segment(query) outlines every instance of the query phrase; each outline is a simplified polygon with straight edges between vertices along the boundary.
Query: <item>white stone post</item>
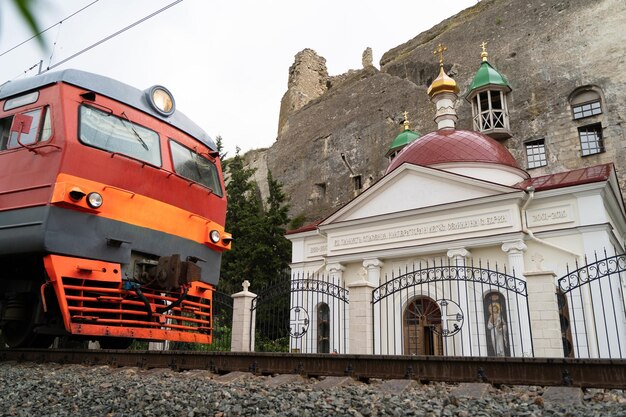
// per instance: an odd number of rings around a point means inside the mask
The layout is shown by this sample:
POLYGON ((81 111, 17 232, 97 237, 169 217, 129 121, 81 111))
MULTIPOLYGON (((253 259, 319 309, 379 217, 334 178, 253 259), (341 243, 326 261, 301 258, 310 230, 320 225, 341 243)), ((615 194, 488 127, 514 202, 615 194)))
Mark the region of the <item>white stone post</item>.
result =
MULTIPOLYGON (((448 350, 447 355, 466 356, 471 356, 473 352, 471 345, 472 342, 471 337, 474 333, 478 338, 478 329, 473 329, 471 325, 469 304, 466 281, 462 281, 455 285, 451 286, 453 291, 454 296, 449 297, 454 301, 457 302, 461 310, 463 317, 463 324, 458 336, 456 335, 446 339, 451 339, 446 346, 448 350)), ((447 251, 447 255, 453 268, 458 267, 463 275, 467 258, 472 254, 464 248, 458 248, 447 251)), ((442 320, 447 320, 455 311, 449 310, 446 314, 447 317, 442 317, 442 320)), ((454 324, 453 322, 447 322, 447 328, 454 324)))
POLYGON ((256 314, 251 311, 252 301, 257 295, 248 291, 250 284, 246 279, 242 284, 243 291, 232 295, 233 301, 233 316, 231 342, 231 351, 236 352, 245 352, 254 351, 255 317, 256 314))
MULTIPOLYGON (((532 356, 532 339, 530 335, 531 330, 529 320, 530 319, 527 302, 525 300, 521 302, 506 306, 510 314, 512 323, 509 323, 509 328, 511 332, 514 353, 512 350, 511 355, 528 357, 532 356)), ((524 262, 524 253, 528 248, 522 240, 505 241, 501 248, 508 256, 508 263, 512 276, 515 272, 515 277, 525 281, 524 273, 525 269, 524 262)))
MULTIPOLYGON (((333 297, 332 305, 330 305, 331 326, 330 337, 331 335, 330 346, 331 353, 336 349, 338 353, 347 353, 349 350, 349 341, 346 336, 349 328, 349 318, 344 315, 345 310, 342 305, 343 304, 333 297)), ((326 265, 326 269, 329 273, 329 281, 340 287, 344 286, 343 272, 345 268, 341 263, 330 263, 326 265)), ((314 333, 312 330, 309 337, 314 337, 314 333)), ((314 316, 317 311, 311 310, 314 316)), ((312 343, 316 346, 318 344, 312 343)))
POLYGON ((532 327, 532 337, 535 357, 562 357, 564 356, 555 281, 556 274, 551 271, 538 271, 536 272, 526 272, 525 274, 527 285, 528 297, 532 327))
POLYGON ((349 312, 349 353, 354 354, 373 354, 373 325, 372 292, 375 286, 368 281, 363 280, 348 285, 350 293, 349 312))

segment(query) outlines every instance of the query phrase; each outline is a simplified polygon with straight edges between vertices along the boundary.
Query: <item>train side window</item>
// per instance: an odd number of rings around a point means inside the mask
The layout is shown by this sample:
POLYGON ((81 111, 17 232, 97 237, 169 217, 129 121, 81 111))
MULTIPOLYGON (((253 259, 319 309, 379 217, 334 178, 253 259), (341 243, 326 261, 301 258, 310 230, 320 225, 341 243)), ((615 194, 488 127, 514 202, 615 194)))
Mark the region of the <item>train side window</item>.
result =
POLYGON ((159 137, 156 132, 132 122, 126 118, 118 117, 107 112, 85 105, 80 105, 79 139, 83 144, 111 152, 123 154, 156 166, 161 166, 161 157, 159 137))
POLYGON ((8 116, 10 117, 5 117, 0 119, 0 151, 6 150, 7 148, 9 138, 11 123, 12 125, 13 116, 8 116))
POLYGON ((222 197, 223 193, 216 165, 210 160, 173 140, 170 140, 170 146, 175 172, 181 176, 203 185, 211 189, 217 196, 222 197))
POLYGON ((52 131, 50 113, 47 107, 20 113, 32 118, 32 122, 28 132, 24 132, 19 135, 19 144, 18 141, 18 132, 9 132, 15 115, 13 115, 0 119, 0 151, 3 150, 19 148, 21 145, 30 145, 50 139, 52 131), (43 113, 43 123, 40 123, 42 118, 43 113))

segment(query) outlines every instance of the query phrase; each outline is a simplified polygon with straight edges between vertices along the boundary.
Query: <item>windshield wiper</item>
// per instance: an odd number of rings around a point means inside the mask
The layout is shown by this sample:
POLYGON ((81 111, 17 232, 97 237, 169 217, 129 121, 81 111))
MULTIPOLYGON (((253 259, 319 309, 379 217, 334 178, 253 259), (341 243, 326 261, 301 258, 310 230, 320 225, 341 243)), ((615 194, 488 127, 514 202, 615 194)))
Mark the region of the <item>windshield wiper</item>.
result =
POLYGON ((135 129, 132 124, 125 112, 122 112, 121 114, 125 120, 129 123, 130 123, 130 126, 127 126, 122 122, 123 125, 133 132, 136 137, 140 143, 145 149, 145 150, 149 151, 149 148, 145 141, 142 138, 135 129))

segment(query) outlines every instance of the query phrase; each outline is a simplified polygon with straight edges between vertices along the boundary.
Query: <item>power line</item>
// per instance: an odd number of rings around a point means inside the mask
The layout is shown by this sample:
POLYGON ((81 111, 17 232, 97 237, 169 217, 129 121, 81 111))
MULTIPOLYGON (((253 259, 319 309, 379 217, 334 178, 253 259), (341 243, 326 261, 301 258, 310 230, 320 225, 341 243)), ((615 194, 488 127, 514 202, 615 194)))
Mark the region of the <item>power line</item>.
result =
POLYGON ((43 72, 48 71, 80 55, 105 42, 128 30, 141 23, 157 15, 175 5, 183 1, 184 0, 177 0, 139 20, 112 34, 91 45, 63 60, 53 65, 48 66, 43 72))
POLYGON ((56 26, 61 24, 65 21, 86 9, 92 5, 98 2, 100 0, 96 0, 91 3, 87 5, 79 10, 73 13, 60 21, 41 31, 40 32, 9 49, 0 54, 0 58, 1 57, 15 49, 36 38, 56 26))

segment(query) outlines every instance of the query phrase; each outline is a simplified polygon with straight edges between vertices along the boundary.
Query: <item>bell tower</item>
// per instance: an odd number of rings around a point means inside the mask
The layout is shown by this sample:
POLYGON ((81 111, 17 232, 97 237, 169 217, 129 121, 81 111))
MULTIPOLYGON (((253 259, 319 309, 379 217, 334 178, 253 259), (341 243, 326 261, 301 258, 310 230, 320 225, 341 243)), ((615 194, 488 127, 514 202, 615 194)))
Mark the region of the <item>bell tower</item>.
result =
POLYGON ((465 99, 470 102, 472 106, 473 124, 473 129, 498 140, 506 139, 512 136, 510 129, 507 101, 507 95, 512 90, 505 77, 496 70, 488 61, 488 54, 486 50, 486 42, 481 43, 482 51, 482 62, 472 81, 465 99))

